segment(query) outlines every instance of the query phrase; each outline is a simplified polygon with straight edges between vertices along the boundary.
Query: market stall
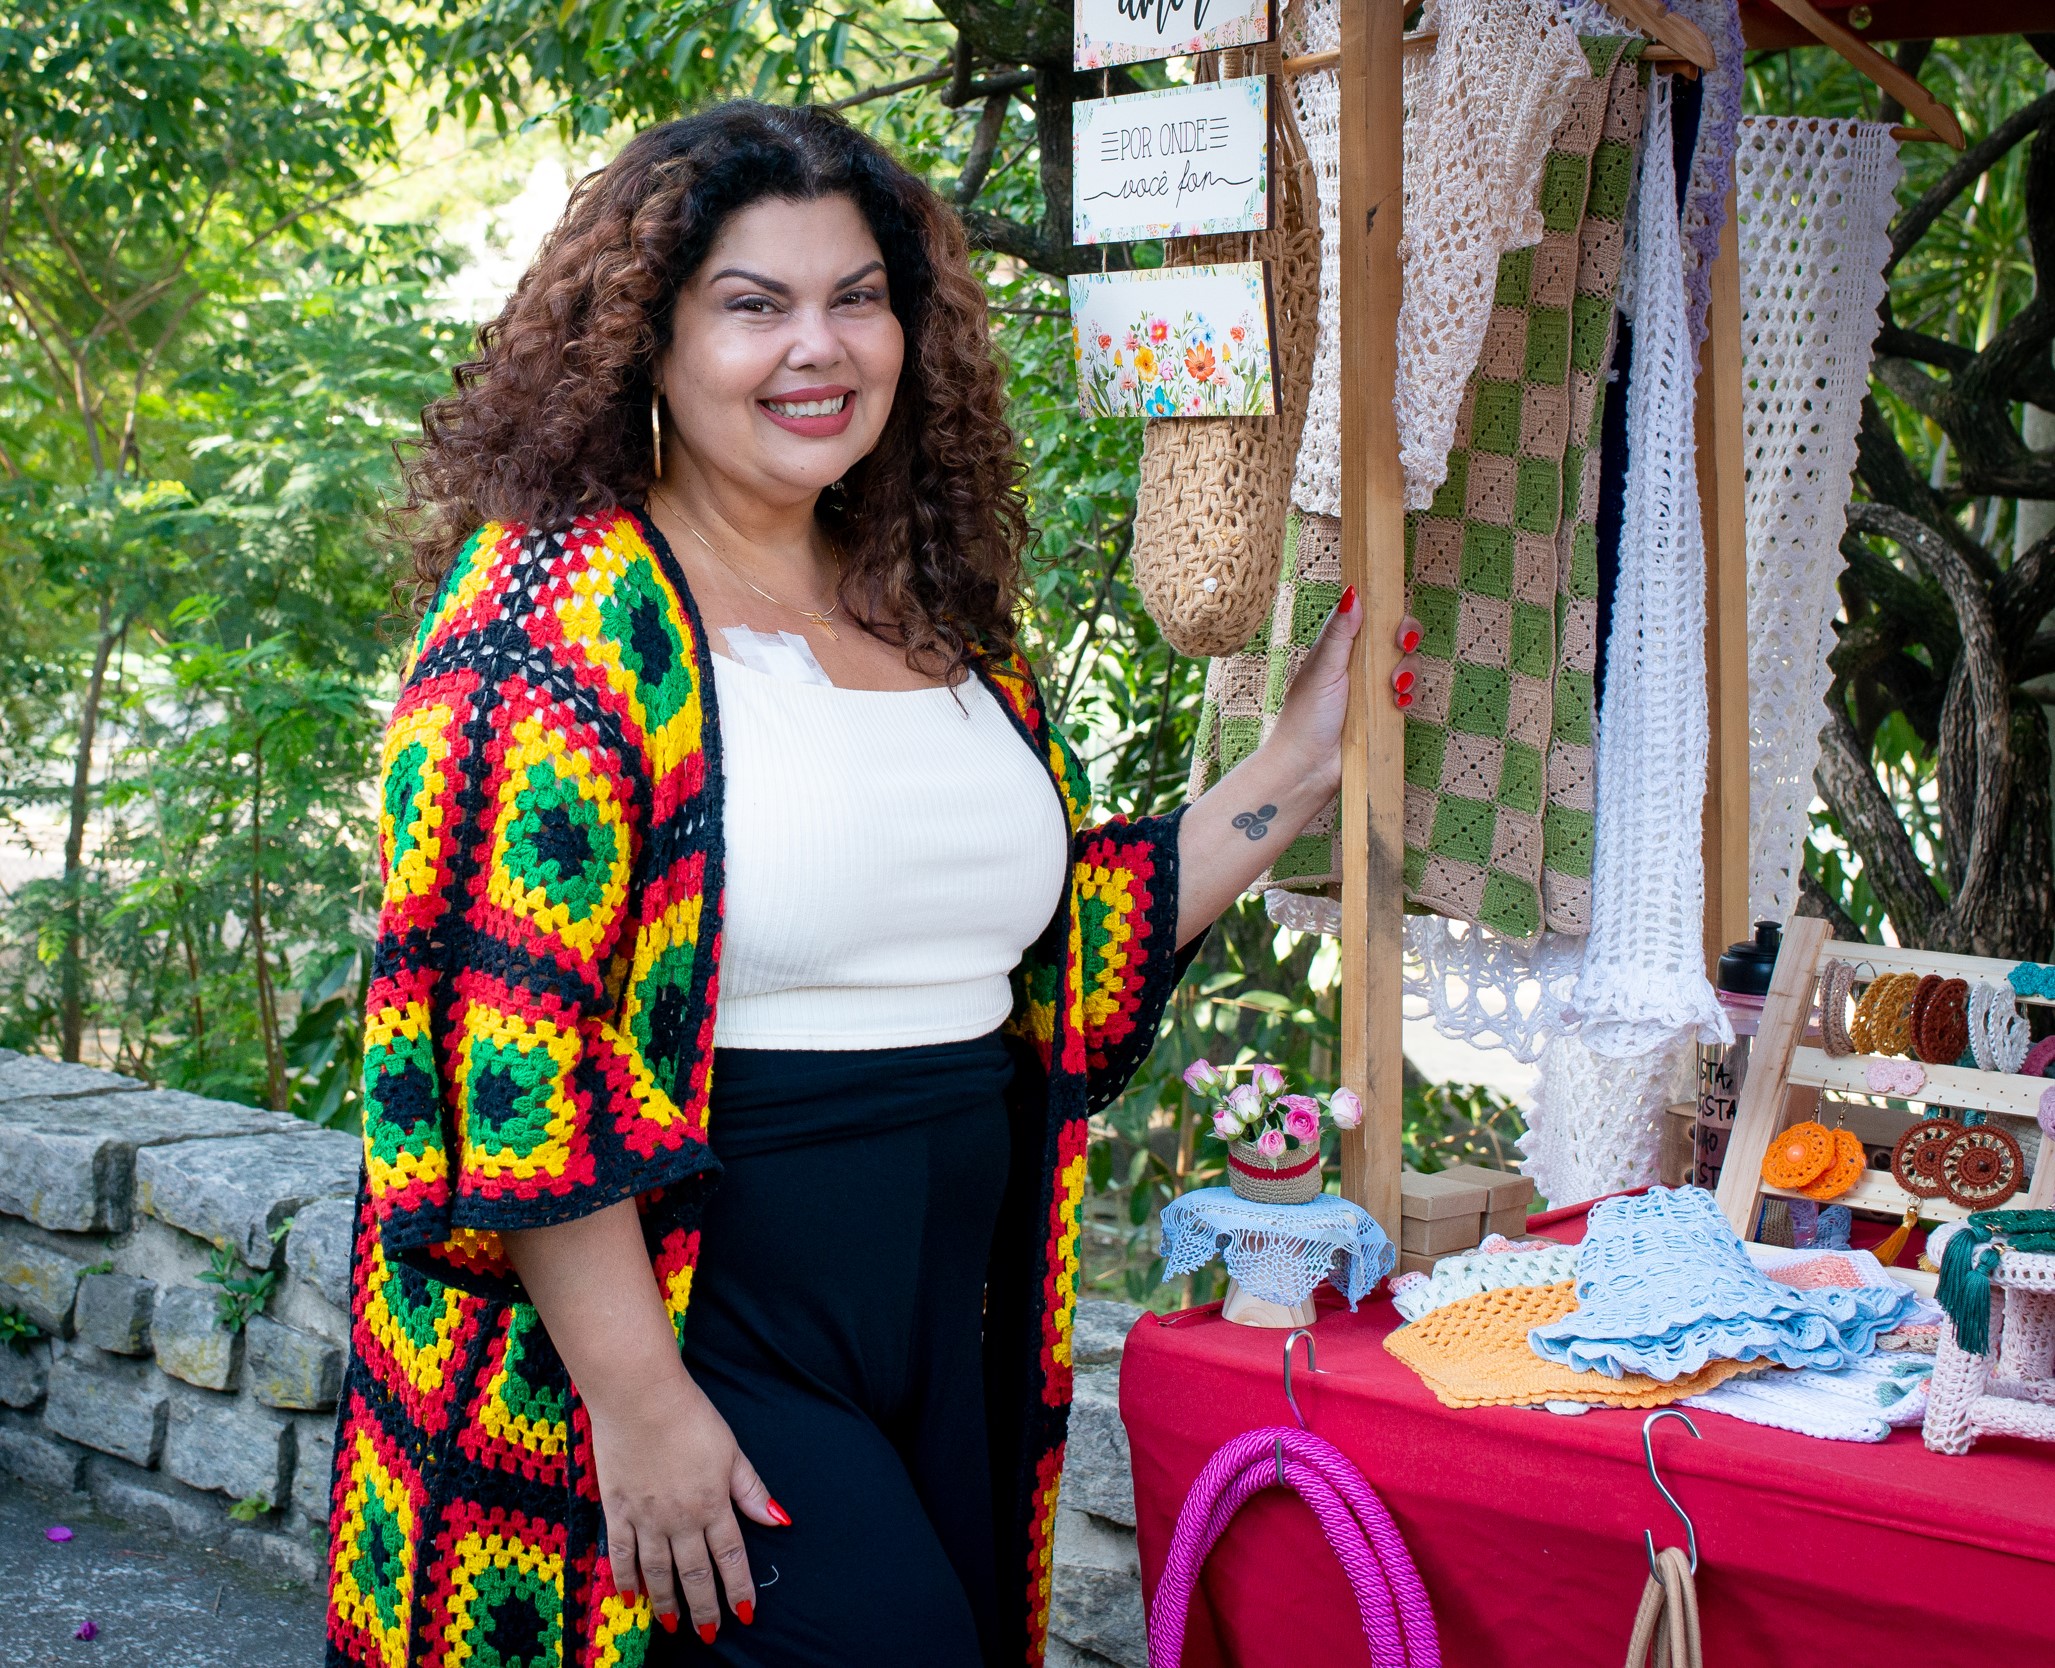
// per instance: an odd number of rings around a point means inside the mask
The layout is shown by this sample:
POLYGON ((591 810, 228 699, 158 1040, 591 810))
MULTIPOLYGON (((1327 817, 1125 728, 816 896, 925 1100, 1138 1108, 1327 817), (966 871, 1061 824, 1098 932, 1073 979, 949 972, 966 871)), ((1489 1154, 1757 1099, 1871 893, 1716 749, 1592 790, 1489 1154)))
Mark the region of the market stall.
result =
MULTIPOLYGON (((1261 743, 1345 588, 1363 598, 1338 803, 1277 854, 1260 884, 1272 920, 1339 938, 1341 1090, 1297 1096, 1267 1064, 1194 1065, 1186 1082, 1212 1100, 1232 1182, 1165 1211, 1165 1266, 1181 1272, 1219 1251, 1235 1276, 1224 1308, 1144 1320, 1128 1343, 1122 1386, 1140 1527, 1155 1662, 1244 1662, 1384 1660, 1554 1664, 1617 1657, 1634 1620, 1681 1652, 1700 1615, 1724 1662, 1882 1656, 1983 1663, 2046 1651, 2055 1612, 2055 1489, 2030 1437, 2055 1438, 2054 1166, 2038 1162, 2055 1110, 2021 1005, 2055 1003, 2055 969, 1826 944, 1823 924, 1793 918, 1856 437, 1890 251, 1900 144, 1965 142, 1953 112, 1856 32, 1875 20, 1786 0, 1749 8, 1748 27, 1826 45, 1881 87, 1905 122, 1741 115, 1744 10, 1733 0, 1444 0, 1408 35, 1408 0, 1294 0, 1267 44, 1259 6, 1234 7, 1181 100, 1223 140, 1204 177, 1272 182, 1215 218, 1101 225, 1081 206, 1079 241, 1166 236, 1162 270, 1072 280, 1083 407, 1150 415, 1134 550, 1139 589, 1172 644, 1211 659, 1191 786, 1209 789, 1261 743), (1411 998, 1442 1028, 1543 1065, 1524 1168, 1552 1199, 1610 1199, 1529 1224, 1499 1220, 1517 1177, 1408 1177, 1401 1166, 1401 1002, 1411 998), (1648 1191, 1664 1109, 1695 1064, 1704 1083, 1694 1187, 1648 1191), (1275 141, 1256 166, 1235 168, 1231 132, 1265 81, 1275 141), (1319 1131, 1340 1129, 1340 1197, 1319 1195, 1319 1131), (1689 1523, 1668 1517, 1654 1453, 1689 1523)), ((1145 190, 1110 137, 1076 153, 1085 202, 1145 190)), ((2020 27, 1988 5, 1950 27, 2020 27)))

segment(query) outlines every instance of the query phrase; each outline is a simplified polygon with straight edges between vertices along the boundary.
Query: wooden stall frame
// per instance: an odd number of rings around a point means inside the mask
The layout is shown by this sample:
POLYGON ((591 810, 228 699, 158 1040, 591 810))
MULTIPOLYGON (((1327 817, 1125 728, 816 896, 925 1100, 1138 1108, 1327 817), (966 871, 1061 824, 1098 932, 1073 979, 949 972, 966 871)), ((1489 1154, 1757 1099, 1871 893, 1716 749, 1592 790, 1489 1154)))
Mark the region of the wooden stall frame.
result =
MULTIPOLYGON (((1340 104, 1340 363, 1342 572, 1366 610, 1353 655, 1350 697, 1343 734, 1342 804, 1369 812, 1341 816, 1340 1077, 1366 1108, 1362 1126, 1342 1137, 1341 1194, 1367 1209, 1395 1244, 1399 1234, 1403 1128, 1402 1028, 1404 719, 1386 687, 1405 606, 1404 488, 1394 407, 1403 197, 1403 0, 1341 0, 1338 69, 1340 104)), ((1713 713, 1704 812, 1706 871, 1704 938, 1709 972, 1725 944, 1746 937, 1749 922, 1748 717, 1740 283, 1732 193, 1711 285, 1707 340, 1698 385, 1698 466, 1708 560, 1708 693, 1713 713)), ((1311 58, 1285 62, 1285 71, 1317 67, 1311 58)))

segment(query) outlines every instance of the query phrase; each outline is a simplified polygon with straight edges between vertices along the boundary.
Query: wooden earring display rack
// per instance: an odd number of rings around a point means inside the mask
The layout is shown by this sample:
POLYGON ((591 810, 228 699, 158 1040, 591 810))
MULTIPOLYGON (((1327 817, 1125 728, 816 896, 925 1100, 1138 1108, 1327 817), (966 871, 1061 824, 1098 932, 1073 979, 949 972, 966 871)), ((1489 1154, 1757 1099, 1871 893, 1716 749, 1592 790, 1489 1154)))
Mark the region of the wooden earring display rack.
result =
MULTIPOLYGON (((1794 1122, 1816 1115, 1809 1103, 1820 1093, 1880 1099, 1867 1085, 1867 1067, 1882 1056, 1854 1054, 1836 1059, 1806 1039, 1819 969, 1827 959, 1840 959, 1869 973, 1933 973, 2003 985, 2014 963, 1945 953, 1829 941, 1826 922, 1800 916, 1789 921, 1765 1004, 1719 1182, 1717 1202, 1732 1227, 1744 1240, 1752 1236, 1764 1198, 1804 1199, 1804 1194, 1768 1185, 1761 1178, 1762 1162, 1777 1134, 1794 1122)), ((1942 1065, 1924 1065, 1924 1084, 1917 1095, 1891 1097, 1896 1103, 1980 1111, 1998 1118, 2029 1152, 2037 1139, 2036 1111, 2050 1084, 2047 1079, 1942 1065)), ((1836 1203, 1898 1219, 1910 1207, 1927 1221, 1959 1220, 1972 1212, 1947 1198, 1917 1198, 1904 1190, 1887 1170, 1870 1169, 1836 1203)), ((1993 1208, 2044 1209, 2055 1203, 2055 1167, 2043 1142, 2023 1191, 1993 1208)), ((1915 1122, 1915 1113, 1894 1112, 1896 1130, 1915 1122)))

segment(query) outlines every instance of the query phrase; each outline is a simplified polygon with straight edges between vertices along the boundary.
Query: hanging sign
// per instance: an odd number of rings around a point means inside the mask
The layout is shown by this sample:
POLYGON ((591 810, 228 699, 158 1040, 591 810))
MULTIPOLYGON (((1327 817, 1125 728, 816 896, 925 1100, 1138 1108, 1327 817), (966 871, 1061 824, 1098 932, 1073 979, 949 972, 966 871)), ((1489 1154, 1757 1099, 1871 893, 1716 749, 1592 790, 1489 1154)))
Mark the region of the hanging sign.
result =
POLYGON ((1266 264, 1255 261, 1073 276, 1069 280, 1080 411, 1087 416, 1138 415, 1155 417, 1272 415, 1276 412, 1266 264))
POLYGON ((1074 0, 1074 67, 1081 71, 1263 42, 1270 38, 1270 0, 1074 0))
POLYGON ((1260 230, 1269 225, 1268 154, 1268 77, 1252 76, 1073 104, 1073 242, 1079 245, 1260 230))

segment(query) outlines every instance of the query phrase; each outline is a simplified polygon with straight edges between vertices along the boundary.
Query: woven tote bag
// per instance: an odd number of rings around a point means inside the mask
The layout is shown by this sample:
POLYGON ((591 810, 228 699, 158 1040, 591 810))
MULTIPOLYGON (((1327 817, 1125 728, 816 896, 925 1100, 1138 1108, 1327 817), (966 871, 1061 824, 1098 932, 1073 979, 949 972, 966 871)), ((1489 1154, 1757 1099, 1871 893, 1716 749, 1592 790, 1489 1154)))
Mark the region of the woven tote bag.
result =
POLYGON ((1146 609, 1175 649, 1192 656, 1225 655, 1242 648, 1261 627, 1275 593, 1295 462, 1305 417, 1316 338, 1320 267, 1317 185, 1289 98, 1273 100, 1276 157, 1272 226, 1264 232, 1174 240, 1166 247, 1166 264, 1175 266, 1262 259, 1269 265, 1273 356, 1280 402, 1275 416, 1158 419, 1146 426, 1132 551, 1134 573, 1146 609))

